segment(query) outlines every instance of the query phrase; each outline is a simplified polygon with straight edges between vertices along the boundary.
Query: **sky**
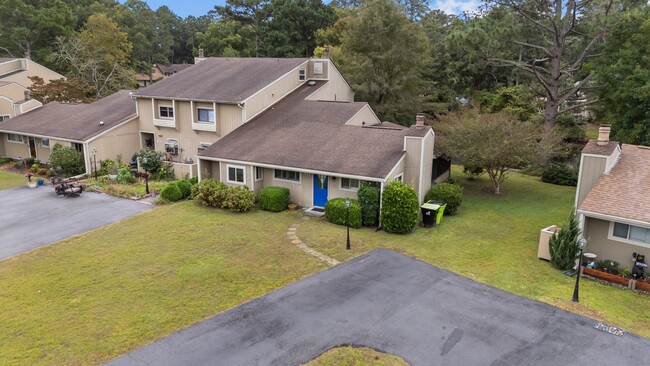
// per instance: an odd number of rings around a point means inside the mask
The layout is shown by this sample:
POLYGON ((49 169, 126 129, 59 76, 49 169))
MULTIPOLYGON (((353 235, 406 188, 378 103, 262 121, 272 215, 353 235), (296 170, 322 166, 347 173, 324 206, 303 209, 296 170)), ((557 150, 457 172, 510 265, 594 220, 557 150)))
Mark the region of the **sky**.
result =
MULTIPOLYGON (((176 14, 183 18, 192 15, 197 16, 205 15, 217 5, 223 5, 226 0, 145 0, 148 4, 150 8, 154 10, 163 5, 167 6, 176 14)), ((431 0, 430 5, 432 9, 439 9, 449 14, 459 14, 465 11, 471 11, 476 10, 481 3, 481 0, 431 0)), ((330 0, 324 0, 327 4, 330 0)))

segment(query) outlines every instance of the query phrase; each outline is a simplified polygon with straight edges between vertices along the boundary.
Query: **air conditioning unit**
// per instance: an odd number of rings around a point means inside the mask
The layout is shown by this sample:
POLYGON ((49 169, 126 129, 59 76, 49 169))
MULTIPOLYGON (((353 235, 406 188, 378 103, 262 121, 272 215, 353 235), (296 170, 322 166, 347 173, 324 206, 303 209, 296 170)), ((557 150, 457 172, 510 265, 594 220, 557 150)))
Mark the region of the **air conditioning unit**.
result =
POLYGON ((197 154, 200 153, 206 149, 210 146, 210 144, 204 143, 200 143, 197 150, 197 154))
POLYGON ((165 152, 171 155, 178 155, 179 151, 178 140, 168 139, 164 146, 165 148, 165 152))

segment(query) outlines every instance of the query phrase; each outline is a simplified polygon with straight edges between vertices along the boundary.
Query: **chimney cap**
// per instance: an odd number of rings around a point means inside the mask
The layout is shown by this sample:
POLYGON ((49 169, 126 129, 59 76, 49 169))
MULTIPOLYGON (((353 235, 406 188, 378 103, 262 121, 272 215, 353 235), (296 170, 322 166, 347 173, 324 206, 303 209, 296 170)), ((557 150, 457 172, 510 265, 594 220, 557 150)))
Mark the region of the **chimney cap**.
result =
POLYGON ((597 143, 599 145, 605 145, 609 144, 609 140, 611 129, 609 125, 601 125, 598 130, 599 134, 598 136, 597 143))

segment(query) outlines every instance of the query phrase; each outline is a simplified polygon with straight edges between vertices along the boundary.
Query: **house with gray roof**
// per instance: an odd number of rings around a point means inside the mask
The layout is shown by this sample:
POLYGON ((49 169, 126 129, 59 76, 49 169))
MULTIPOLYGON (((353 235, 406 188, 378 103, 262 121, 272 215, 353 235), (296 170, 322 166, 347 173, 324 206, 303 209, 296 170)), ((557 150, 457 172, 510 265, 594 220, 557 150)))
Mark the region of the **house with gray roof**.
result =
POLYGON ((135 103, 131 98, 129 91, 121 91, 90 104, 53 102, 0 123, 0 154, 17 158, 33 157, 44 162, 49 162, 51 149, 56 143, 66 146, 74 147, 82 156, 87 172, 91 173, 91 160, 94 156, 97 160, 114 159, 119 154, 128 160, 139 147, 139 137, 136 120, 137 116, 135 103))
POLYGON ((599 260, 608 259, 618 261, 622 267, 631 267, 633 253, 650 255, 650 193, 650 147, 625 144, 609 141, 609 127, 605 126, 600 128, 598 140, 590 140, 582 151, 578 183, 575 201, 578 216, 583 235, 588 241, 585 251, 596 254, 599 260))

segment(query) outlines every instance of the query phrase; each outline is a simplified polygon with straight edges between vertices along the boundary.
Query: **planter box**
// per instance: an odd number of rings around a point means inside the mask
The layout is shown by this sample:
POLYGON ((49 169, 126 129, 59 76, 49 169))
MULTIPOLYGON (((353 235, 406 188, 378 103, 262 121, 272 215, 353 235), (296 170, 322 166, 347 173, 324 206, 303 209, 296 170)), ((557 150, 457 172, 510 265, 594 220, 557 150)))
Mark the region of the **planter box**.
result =
POLYGON ((644 282, 636 281, 635 288, 636 290, 647 291, 645 292, 650 292, 650 284, 644 282))
POLYGON ((551 226, 541 229, 539 242, 538 249, 538 258, 543 259, 549 261, 551 260, 550 256, 549 247, 549 239, 556 233, 561 229, 555 225, 551 225, 551 226))
POLYGON ((611 274, 593 269, 588 268, 583 266, 583 274, 591 276, 597 278, 624 286, 628 287, 628 285, 630 280, 617 275, 611 274))

